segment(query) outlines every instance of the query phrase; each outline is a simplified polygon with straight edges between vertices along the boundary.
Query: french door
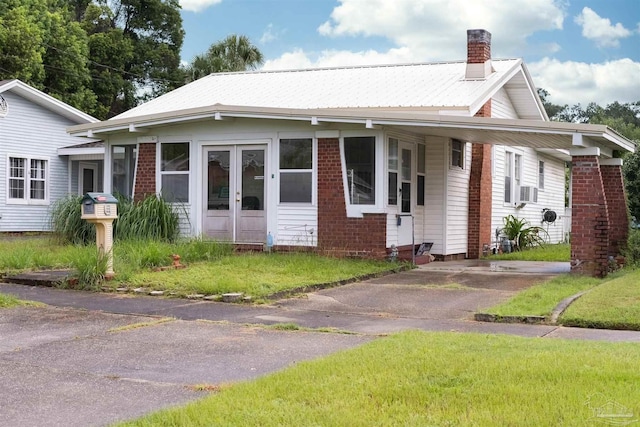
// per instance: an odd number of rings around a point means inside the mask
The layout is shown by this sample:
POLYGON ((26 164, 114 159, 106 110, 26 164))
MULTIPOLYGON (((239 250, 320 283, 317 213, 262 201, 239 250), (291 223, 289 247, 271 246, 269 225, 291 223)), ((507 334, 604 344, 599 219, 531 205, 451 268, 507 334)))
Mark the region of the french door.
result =
POLYGON ((213 239, 242 243, 264 243, 266 239, 266 199, 265 176, 266 145, 239 145, 237 146, 209 146, 203 148, 204 174, 203 233, 213 239))

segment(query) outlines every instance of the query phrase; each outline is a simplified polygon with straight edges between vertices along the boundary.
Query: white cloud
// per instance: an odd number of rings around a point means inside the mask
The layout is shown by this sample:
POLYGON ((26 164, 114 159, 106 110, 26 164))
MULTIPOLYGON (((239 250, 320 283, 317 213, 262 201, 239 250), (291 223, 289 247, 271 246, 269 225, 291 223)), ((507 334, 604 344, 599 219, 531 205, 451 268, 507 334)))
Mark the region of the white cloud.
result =
POLYGON ((620 38, 628 37, 633 33, 627 29, 620 23, 613 25, 609 19, 600 17, 596 12, 586 6, 579 15, 575 17, 574 21, 582 27, 582 35, 586 38, 595 42, 598 47, 618 47, 620 38))
POLYGON ((331 37, 350 36, 381 36, 394 42, 397 46, 409 48, 424 60, 440 59, 438 60, 461 59, 460 52, 465 50, 466 38, 459 36, 470 28, 484 28, 493 34, 493 57, 519 56, 524 49, 528 36, 538 31, 561 29, 565 15, 564 7, 559 0, 521 0, 499 1, 437 0, 367 0, 366 7, 362 0, 342 0, 341 4, 334 9, 329 20, 322 24, 318 29, 319 34, 331 37))
POLYGON ((222 0, 178 0, 183 10, 188 11, 195 12, 199 12, 213 5, 218 4, 222 2, 222 0))
POLYGON ((371 50, 356 52, 341 50, 325 50, 318 53, 308 53, 300 49, 284 54, 280 57, 273 60, 267 60, 262 69, 267 70, 299 69, 308 68, 318 68, 365 65, 406 63, 411 62, 416 62, 417 60, 411 51, 407 48, 400 48, 398 49, 392 49, 386 52, 379 52, 371 50))
POLYGON ((527 64, 536 87, 543 88, 549 92, 551 102, 562 105, 566 104, 571 105, 579 103, 585 106, 591 102, 604 106, 615 101, 624 102, 634 102, 640 99, 640 85, 638 85, 638 77, 640 73, 640 62, 636 62, 628 58, 597 64, 591 64, 570 61, 562 62, 555 59, 545 58, 538 62, 527 64))
POLYGON ((261 44, 265 44, 275 40, 278 38, 278 34, 274 31, 273 24, 270 23, 265 30, 259 41, 261 44))

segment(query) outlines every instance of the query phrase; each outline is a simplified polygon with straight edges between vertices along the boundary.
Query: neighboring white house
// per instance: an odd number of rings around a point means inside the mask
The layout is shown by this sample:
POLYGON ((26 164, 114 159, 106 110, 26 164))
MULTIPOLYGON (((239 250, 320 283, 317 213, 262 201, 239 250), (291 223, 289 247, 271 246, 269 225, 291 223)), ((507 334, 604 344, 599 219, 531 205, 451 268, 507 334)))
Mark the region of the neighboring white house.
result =
POLYGON ((393 246, 402 247, 423 242, 434 243, 431 252, 441 258, 478 257, 484 245, 491 245, 504 217, 511 214, 547 228, 552 243, 564 239, 563 229, 565 161, 571 160, 569 148, 596 147, 603 158, 612 157, 614 150, 631 151, 634 145, 606 127, 549 122, 528 71, 520 59, 491 60, 490 34, 482 30, 468 31, 468 60, 456 62, 212 74, 150 101, 109 120, 70 128, 71 135, 105 140, 105 191, 117 191, 137 198, 157 192, 185 207, 189 220, 183 223, 186 233, 231 241, 240 244, 263 244, 270 233, 277 247, 306 246, 350 256, 384 256, 393 246), (547 209, 556 213, 556 222, 542 222, 547 209))
POLYGON ((87 189, 97 190, 102 184, 102 154, 84 164, 71 162, 68 156, 60 156, 57 150, 63 147, 86 143, 88 139, 70 136, 66 131, 68 126, 98 122, 94 118, 18 80, 0 81, 0 232, 49 231, 49 216, 51 204, 70 193, 80 193, 87 189))

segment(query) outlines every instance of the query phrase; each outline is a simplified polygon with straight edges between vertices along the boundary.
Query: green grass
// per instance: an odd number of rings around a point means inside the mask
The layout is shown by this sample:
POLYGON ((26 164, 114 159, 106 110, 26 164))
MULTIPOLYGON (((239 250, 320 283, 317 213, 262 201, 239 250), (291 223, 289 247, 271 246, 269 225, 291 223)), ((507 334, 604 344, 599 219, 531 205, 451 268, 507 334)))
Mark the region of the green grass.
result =
POLYGON ((283 254, 249 254, 233 255, 231 245, 195 239, 169 243, 153 241, 135 241, 117 242, 113 245, 115 279, 106 283, 102 281, 104 267, 99 261, 95 246, 61 245, 51 239, 41 238, 26 240, 0 240, 0 273, 42 269, 75 269, 79 280, 79 287, 87 289, 98 289, 102 285, 116 287, 124 285, 173 292, 180 296, 194 293, 213 294, 240 292, 259 298, 301 287, 346 280, 399 268, 398 264, 381 261, 327 258, 312 254, 299 253, 283 254), (180 254, 180 262, 188 268, 178 270, 152 271, 155 267, 172 265, 172 254, 180 254))
POLYGON ((548 244, 543 246, 539 246, 509 253, 493 255, 489 256, 488 259, 495 260, 510 260, 533 261, 556 261, 560 262, 565 261, 570 261, 570 244, 548 244))
POLYGON ((486 310, 487 313, 496 314, 502 316, 525 316, 529 315, 542 316, 550 315, 552 311, 563 299, 592 288, 602 283, 604 279, 599 279, 588 277, 565 274, 533 286, 519 293, 509 300, 486 310))
POLYGON ((560 321, 563 325, 595 328, 640 330, 640 270, 633 270, 624 275, 605 282, 580 298, 573 303, 561 317, 560 321))
POLYGON ((282 254, 261 254, 251 254, 226 256, 215 262, 199 262, 191 264, 185 269, 161 271, 144 271, 131 275, 127 281, 128 286, 142 287, 152 290, 163 290, 183 295, 196 293, 205 294, 216 294, 239 292, 258 298, 266 297, 275 293, 312 285, 330 283, 398 268, 396 264, 378 261, 327 258, 311 254, 298 253, 282 254))
POLYGON ((356 349, 340 352, 319 360, 299 363, 288 369, 250 382, 210 389, 218 392, 192 404, 159 412, 119 426, 296 426, 584 426, 594 424, 595 408, 610 402, 623 405, 636 419, 640 418, 640 372, 637 368, 640 357, 640 345, 629 343, 605 343, 473 334, 431 333, 412 331, 377 340, 356 349))
POLYGON ((20 300, 12 295, 0 294, 0 308, 9 308, 18 306, 27 305, 28 303, 20 300))

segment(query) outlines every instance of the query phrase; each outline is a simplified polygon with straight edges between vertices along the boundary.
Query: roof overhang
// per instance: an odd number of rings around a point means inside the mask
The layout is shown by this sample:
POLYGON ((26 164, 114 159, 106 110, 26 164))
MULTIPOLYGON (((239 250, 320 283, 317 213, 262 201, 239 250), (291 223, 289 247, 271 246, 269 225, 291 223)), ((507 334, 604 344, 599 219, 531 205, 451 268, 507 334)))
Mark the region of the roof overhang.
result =
POLYGON ((99 120, 65 103, 26 84, 19 80, 15 79, 0 84, 0 93, 11 91, 19 96, 45 108, 67 118, 72 121, 78 123, 97 123, 99 120))
POLYGON ((208 120, 215 121, 233 118, 242 118, 274 120, 305 121, 313 125, 328 124, 359 124, 367 128, 380 127, 400 129, 420 134, 447 137, 473 142, 517 146, 526 146, 543 150, 547 149, 564 150, 582 147, 599 147, 603 156, 612 157, 614 151, 634 152, 636 144, 604 125, 599 125, 515 119, 504 119, 430 114, 402 111, 385 111, 350 109, 294 109, 213 105, 213 106, 128 118, 107 120, 101 122, 74 126, 66 129, 71 135, 95 138, 114 133, 147 131, 152 128, 180 123, 208 120))

